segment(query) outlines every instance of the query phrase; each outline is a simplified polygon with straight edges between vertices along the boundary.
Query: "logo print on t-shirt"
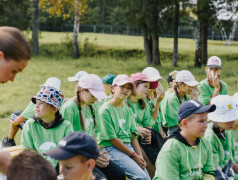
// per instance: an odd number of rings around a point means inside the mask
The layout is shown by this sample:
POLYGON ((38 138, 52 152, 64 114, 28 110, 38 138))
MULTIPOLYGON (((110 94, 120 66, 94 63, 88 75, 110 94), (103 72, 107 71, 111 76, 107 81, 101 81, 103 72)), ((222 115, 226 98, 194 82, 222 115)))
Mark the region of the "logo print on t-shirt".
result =
POLYGON ((124 119, 119 119, 119 123, 120 125, 121 131, 124 131, 119 133, 120 135, 124 134, 128 135, 128 133, 126 131, 127 127, 126 120, 124 119))
POLYGON ((42 144, 41 144, 39 148, 39 150, 43 151, 45 151, 43 152, 48 151, 56 147, 57 145, 55 143, 51 142, 46 142, 42 144))

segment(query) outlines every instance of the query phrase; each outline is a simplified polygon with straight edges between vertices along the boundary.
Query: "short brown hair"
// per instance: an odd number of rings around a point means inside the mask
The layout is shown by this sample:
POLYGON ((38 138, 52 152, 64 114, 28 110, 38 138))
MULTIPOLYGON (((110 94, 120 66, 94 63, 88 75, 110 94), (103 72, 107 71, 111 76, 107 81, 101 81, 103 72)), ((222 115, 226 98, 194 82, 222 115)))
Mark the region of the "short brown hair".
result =
POLYGON ((57 175, 55 170, 47 160, 42 156, 36 152, 34 151, 24 151, 24 152, 17 156, 18 157, 13 158, 7 170, 7 179, 10 180, 18 180, 22 178, 25 180, 55 180, 57 179, 57 175))
POLYGON ((22 32, 18 29, 13 27, 9 27, 5 26, 6 27, 0 27, 0 52, 1 50, 4 54, 5 59, 8 60, 10 59, 18 62, 22 60, 29 60, 31 55, 31 49, 30 45, 28 41, 22 32))

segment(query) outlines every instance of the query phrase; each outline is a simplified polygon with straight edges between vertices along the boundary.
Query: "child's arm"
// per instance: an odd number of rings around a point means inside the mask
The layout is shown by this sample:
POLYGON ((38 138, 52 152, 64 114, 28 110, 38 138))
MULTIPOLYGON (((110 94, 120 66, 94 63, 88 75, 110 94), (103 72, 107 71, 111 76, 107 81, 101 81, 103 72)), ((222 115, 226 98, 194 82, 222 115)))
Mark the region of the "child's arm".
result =
POLYGON ((155 106, 152 113, 152 116, 155 122, 157 119, 158 113, 159 111, 160 103, 163 99, 165 95, 165 93, 163 92, 159 93, 157 89, 156 91, 157 95, 155 106))
POLYGON ((233 167, 232 167, 235 173, 238 173, 238 164, 234 163, 233 162, 233 167))
MULTIPOLYGON (((130 157, 134 152, 129 149, 119 138, 113 138, 115 139, 111 139, 110 142, 117 148, 121 151, 126 154, 130 157)), ((141 153, 140 149, 139 148, 139 152, 137 148, 138 148, 137 146, 135 150, 135 151, 139 153, 140 153, 140 154, 137 155, 131 158, 143 169, 147 168, 146 167, 146 164, 141 154, 141 153)), ((132 146, 133 144, 133 139, 132 141, 132 146)), ((137 144, 139 146, 138 141, 137 144)))

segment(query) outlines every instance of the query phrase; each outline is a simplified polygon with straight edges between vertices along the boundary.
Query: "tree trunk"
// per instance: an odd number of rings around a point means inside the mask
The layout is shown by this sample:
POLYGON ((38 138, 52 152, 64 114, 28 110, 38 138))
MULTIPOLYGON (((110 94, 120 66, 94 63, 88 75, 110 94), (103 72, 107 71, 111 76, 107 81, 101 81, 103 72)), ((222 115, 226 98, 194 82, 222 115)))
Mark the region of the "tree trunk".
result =
POLYGON ((74 32, 73 47, 73 56, 75 59, 80 57, 79 51, 78 40, 79 24, 79 9, 78 4, 79 6, 79 1, 77 0, 75 0, 75 9, 74 24, 74 32))
POLYGON ((202 31, 201 36, 201 62, 202 64, 206 64, 207 60, 207 44, 208 28, 208 22, 207 20, 203 20, 201 24, 201 33, 202 31))
POLYGON ((141 30, 143 31, 144 47, 146 57, 147 63, 147 64, 151 64, 152 62, 152 40, 151 36, 148 35, 145 30, 141 30))
POLYGON ((157 32, 154 32, 152 35, 152 64, 155 65, 159 65, 159 66, 161 65, 160 61, 159 46, 159 40, 157 32))
POLYGON ((197 21, 197 31, 198 31, 196 35, 196 47, 195 58, 195 62, 194 66, 197 67, 201 68, 201 64, 202 66, 201 61, 201 27, 200 23, 201 25, 200 21, 197 21))
POLYGON ((37 0, 33 0, 33 14, 32 29, 32 54, 34 55, 38 55, 39 53, 39 42, 38 38, 39 24, 39 5, 38 7, 39 1, 37 0))
POLYGON ((176 67, 177 66, 178 56, 178 33, 179 17, 179 3, 180 2, 176 1, 175 8, 174 23, 174 47, 173 56, 172 65, 176 67))

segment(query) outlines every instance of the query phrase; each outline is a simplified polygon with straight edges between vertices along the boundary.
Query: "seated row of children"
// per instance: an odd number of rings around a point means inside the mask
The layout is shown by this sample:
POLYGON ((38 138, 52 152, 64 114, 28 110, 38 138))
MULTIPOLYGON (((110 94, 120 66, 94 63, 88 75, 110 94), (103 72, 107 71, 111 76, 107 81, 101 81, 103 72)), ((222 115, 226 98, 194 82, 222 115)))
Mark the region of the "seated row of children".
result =
MULTIPOLYGON (((218 95, 228 93, 227 85, 220 80, 221 62, 219 58, 214 56, 208 59, 207 68, 207 79, 201 82, 200 86, 190 71, 185 70, 177 72, 172 72, 169 76, 171 88, 164 93, 159 82, 162 78, 157 70, 151 67, 144 69, 142 73, 132 74, 130 78, 126 75, 116 75, 109 74, 102 79, 93 74, 88 74, 82 71, 68 79, 76 82, 76 96, 63 102, 63 94, 60 90, 60 80, 56 78, 49 78, 22 114, 13 115, 9 136, 3 139, 3 145, 14 145, 14 137, 21 123, 28 119, 24 125, 21 142, 24 149, 33 149, 42 154, 55 148, 64 137, 75 131, 82 131, 95 139, 100 150, 99 156, 96 160, 96 166, 93 171, 97 179, 126 179, 126 175, 130 179, 177 179, 198 179, 223 176, 232 177, 234 170, 237 174, 237 164, 233 162, 235 143, 225 130, 232 130, 234 122, 238 118, 235 104, 230 96, 218 95), (207 126, 207 113, 212 122, 207 126), (164 146, 165 136, 169 136, 164 146), (210 103, 215 105, 203 106, 210 103), (102 99, 99 103, 97 99, 102 99), (232 157, 232 148, 234 151, 232 157)), ((57 170, 58 159, 43 155, 57 170)))

